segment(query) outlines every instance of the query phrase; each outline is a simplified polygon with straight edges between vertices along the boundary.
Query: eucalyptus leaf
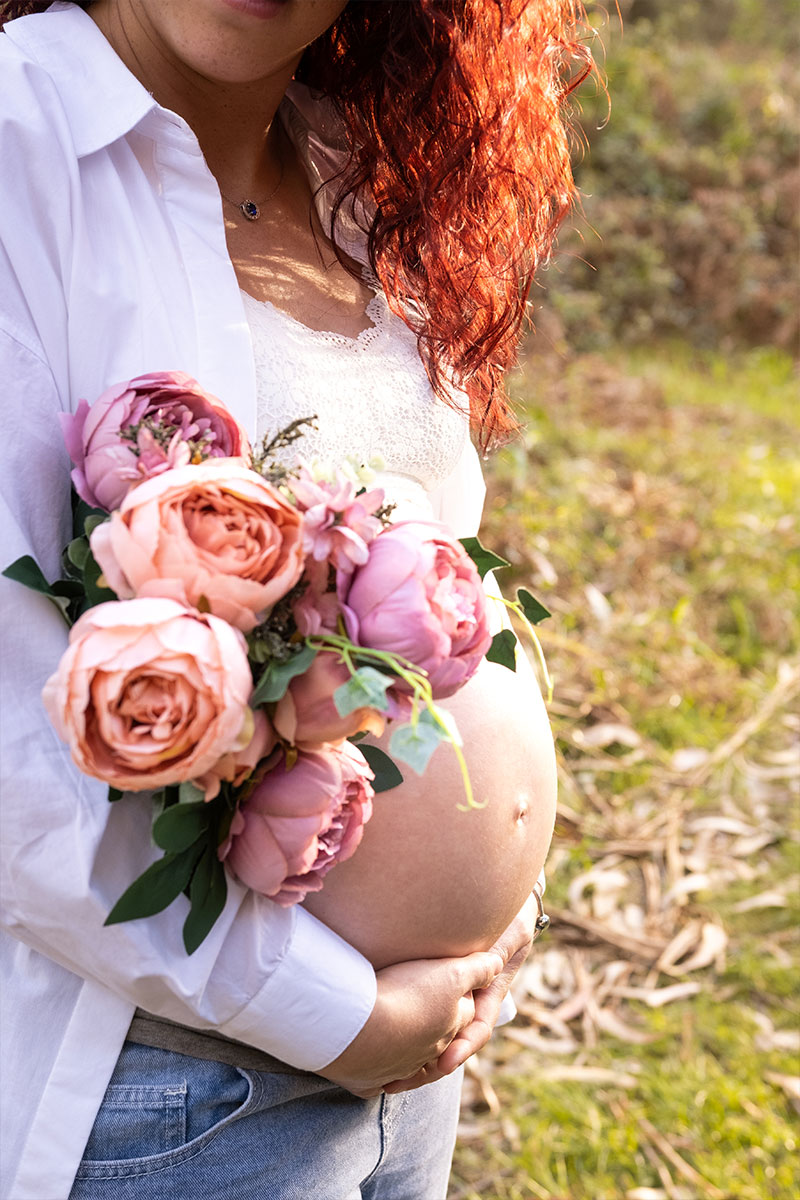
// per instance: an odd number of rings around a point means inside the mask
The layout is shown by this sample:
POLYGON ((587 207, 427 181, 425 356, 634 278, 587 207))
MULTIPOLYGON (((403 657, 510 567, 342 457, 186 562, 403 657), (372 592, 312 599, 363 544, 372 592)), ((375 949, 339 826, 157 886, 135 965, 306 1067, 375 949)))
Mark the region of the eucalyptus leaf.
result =
POLYGON ((358 747, 375 775, 372 786, 376 793, 387 791, 397 786, 403 782, 403 776, 396 764, 383 750, 371 744, 361 742, 358 747))
POLYGON ((545 608, 527 589, 521 588, 517 592, 517 599, 527 619, 532 625, 536 625, 552 615, 550 611, 545 608))
POLYGON ((177 800, 180 805, 189 805, 201 803, 205 803, 205 792, 191 781, 183 781, 177 790, 177 800))
POLYGON ((187 886, 202 851, 202 844, 196 843, 182 852, 165 854, 163 858, 154 863, 130 885, 111 910, 104 924, 109 925, 154 915, 167 907, 187 886))
POLYGON ((286 662, 279 663, 272 659, 262 675, 250 700, 252 707, 280 700, 285 693, 292 679, 308 670, 318 651, 309 645, 305 645, 286 662))
POLYGON ((84 520, 83 525, 84 534, 88 539, 94 530, 109 519, 108 514, 100 510, 91 510, 84 520))
POLYGON ((359 708, 367 707, 383 711, 388 709, 389 703, 386 697, 386 690, 394 682, 393 678, 372 667, 366 666, 358 669, 349 680, 334 691, 333 700, 339 716, 344 717, 359 708))
POLYGON ((497 663, 506 667, 512 671, 516 671, 516 649, 517 639, 515 633, 509 629, 503 629, 494 636, 490 647, 485 656, 488 661, 497 663))
POLYGON ((186 804, 183 803, 166 808, 153 823, 153 838, 157 845, 167 851, 174 853, 186 850, 209 830, 212 817, 212 812, 206 804, 186 804))
POLYGON ((508 566, 509 562, 482 545, 477 536, 460 539, 462 545, 474 563, 482 580, 489 571, 508 566))
POLYGON ((67 547, 67 555, 70 562, 74 566, 80 570, 84 569, 86 561, 90 551, 89 544, 85 537, 77 537, 71 541, 67 547))
POLYGON ((398 727, 391 736, 389 747, 391 754, 407 764, 418 774, 423 774, 433 753, 441 742, 449 740, 448 734, 432 721, 424 720, 424 713, 415 725, 409 724, 398 727))
POLYGON ((223 866, 217 856, 215 847, 210 843, 202 854, 192 877, 189 892, 191 908, 183 927, 183 939, 186 951, 190 955, 197 949, 208 934, 224 908, 227 896, 227 884, 223 866))

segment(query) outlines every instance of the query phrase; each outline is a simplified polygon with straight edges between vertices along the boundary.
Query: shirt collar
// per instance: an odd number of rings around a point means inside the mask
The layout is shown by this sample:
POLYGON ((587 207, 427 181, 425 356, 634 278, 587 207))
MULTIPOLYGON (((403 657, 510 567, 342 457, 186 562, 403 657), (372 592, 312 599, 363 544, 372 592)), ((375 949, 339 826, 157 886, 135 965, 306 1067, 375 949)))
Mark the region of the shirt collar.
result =
MULTIPOLYGON (((161 118, 160 137, 177 137, 199 154, 199 148, 183 118, 161 107, 121 60, 92 19, 76 4, 58 0, 46 11, 8 22, 3 33, 30 58, 39 63, 51 78, 63 107, 78 158, 90 155, 120 139, 151 115, 161 118)), ((331 207, 337 188, 337 176, 348 157, 342 126, 331 102, 298 82, 291 83, 281 108, 284 124, 307 171, 323 228, 328 232, 331 207)), ((357 201, 353 208, 340 210, 335 237, 342 249, 362 265, 367 265, 365 229, 369 227, 371 212, 357 201)))
POLYGON ((44 13, 33 14, 8 23, 3 33, 30 58, 39 63, 51 78, 61 100, 79 158, 91 154, 124 136, 152 110, 158 107, 154 99, 123 63, 89 15, 76 5, 59 1, 44 13))

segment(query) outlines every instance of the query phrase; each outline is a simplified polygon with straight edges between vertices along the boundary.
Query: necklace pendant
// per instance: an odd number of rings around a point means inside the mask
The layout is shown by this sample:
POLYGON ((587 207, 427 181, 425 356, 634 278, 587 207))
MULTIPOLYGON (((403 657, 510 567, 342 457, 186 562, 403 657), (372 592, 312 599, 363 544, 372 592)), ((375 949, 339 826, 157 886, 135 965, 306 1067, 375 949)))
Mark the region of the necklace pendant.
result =
POLYGON ((258 205, 253 201, 246 199, 238 207, 246 219, 250 221, 254 221, 258 220, 261 214, 258 205))

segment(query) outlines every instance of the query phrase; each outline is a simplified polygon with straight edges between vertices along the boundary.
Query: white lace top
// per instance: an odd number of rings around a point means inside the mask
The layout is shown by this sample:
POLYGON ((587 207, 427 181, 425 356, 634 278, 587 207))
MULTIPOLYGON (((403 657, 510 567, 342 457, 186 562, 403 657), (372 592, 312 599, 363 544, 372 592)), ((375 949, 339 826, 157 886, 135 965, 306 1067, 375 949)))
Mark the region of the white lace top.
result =
POLYGON ((372 323, 355 337, 312 330, 268 302, 242 294, 252 337, 257 381, 257 441, 302 417, 316 416, 316 429, 308 429, 300 440, 285 452, 287 462, 298 455, 334 466, 349 458, 364 464, 376 459, 382 464, 377 481, 387 490, 387 499, 424 507, 427 497, 451 475, 459 461, 468 438, 466 417, 435 397, 418 353, 415 335, 390 310, 381 291, 369 303, 365 313, 372 323))

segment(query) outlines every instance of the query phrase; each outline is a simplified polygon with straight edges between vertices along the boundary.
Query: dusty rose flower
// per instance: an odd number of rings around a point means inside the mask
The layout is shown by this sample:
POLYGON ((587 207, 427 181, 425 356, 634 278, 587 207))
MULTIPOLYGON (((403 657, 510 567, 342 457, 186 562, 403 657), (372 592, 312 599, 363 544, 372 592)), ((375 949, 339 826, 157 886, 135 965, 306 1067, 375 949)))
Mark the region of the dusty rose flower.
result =
POLYGON ((311 583, 294 602, 292 606, 292 612, 299 631, 304 637, 316 635, 323 630, 335 631, 340 610, 338 598, 335 591, 327 592, 311 583))
POLYGON ((77 492, 88 504, 110 511, 117 507, 134 483, 162 471, 210 457, 250 457, 247 436, 219 399, 203 390, 193 378, 182 372, 151 373, 109 387, 92 406, 82 399, 75 414, 62 414, 61 421, 67 449, 75 465, 71 476, 77 492))
POLYGON ((42 691, 44 706, 59 735, 69 744, 73 758, 82 772, 122 790, 142 790, 190 780, 210 769, 224 755, 240 749, 252 736, 248 704, 253 685, 243 636, 224 621, 189 610, 172 600, 156 598, 107 603, 91 608, 72 627, 68 649, 42 691))
POLYGON ((298 580, 303 569, 302 516, 270 483, 235 459, 216 459, 156 476, 130 491, 109 521, 97 527, 91 535, 91 548, 111 588, 122 598, 137 596, 167 596, 212 613, 248 632, 298 580))
POLYGON ((378 736, 383 732, 387 715, 396 715, 397 705, 392 701, 392 712, 385 715, 371 707, 362 707, 343 717, 339 716, 332 698, 333 692, 350 678, 350 673, 337 652, 319 652, 307 671, 292 680, 287 691, 278 703, 273 718, 274 725, 281 737, 292 744, 311 745, 339 741, 359 731, 369 731, 378 736))
POLYGON ((355 852, 372 809, 372 773, 358 749, 346 740, 340 746, 328 745, 311 752, 301 752, 295 765, 287 771, 281 751, 276 751, 271 768, 235 816, 228 839, 220 854, 242 883, 287 907, 302 900, 308 892, 321 890, 325 873, 355 852))
MULTIPOLYGON (((409 520, 385 530, 370 544, 368 561, 350 577, 339 577, 340 597, 347 633, 357 644, 376 649, 393 651, 427 671, 435 698, 446 698, 459 689, 474 673, 491 643, 483 586, 473 562, 459 542, 441 524, 409 520)), ((399 680, 395 686, 401 692, 406 686, 399 680)))
POLYGON ((240 748, 234 748, 221 757, 210 769, 199 776, 193 776, 193 782, 205 791, 205 800, 210 801, 219 793, 221 782, 225 781, 238 786, 252 773, 259 763, 271 753, 277 742, 275 731, 261 708, 254 711, 248 709, 245 715, 245 724, 240 740, 249 732, 249 740, 240 748))
POLYGON ((357 495, 356 484, 339 474, 333 482, 315 480, 305 465, 297 478, 292 481, 292 491, 304 515, 304 550, 306 555, 317 562, 330 562, 336 569, 348 571, 367 560, 367 546, 382 529, 381 520, 373 515, 384 503, 384 493, 380 488, 357 495))

